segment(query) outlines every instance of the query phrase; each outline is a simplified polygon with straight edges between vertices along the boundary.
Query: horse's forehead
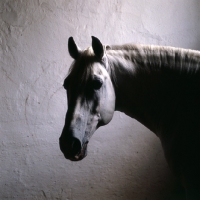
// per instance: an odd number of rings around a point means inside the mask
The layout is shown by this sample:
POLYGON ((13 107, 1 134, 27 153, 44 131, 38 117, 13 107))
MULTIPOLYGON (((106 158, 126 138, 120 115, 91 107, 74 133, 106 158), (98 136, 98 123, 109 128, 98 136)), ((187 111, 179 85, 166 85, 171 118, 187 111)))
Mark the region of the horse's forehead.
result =
POLYGON ((84 85, 96 75, 99 76, 99 75, 102 76, 106 75, 104 68, 104 67, 101 63, 97 62, 88 62, 90 63, 82 62, 75 62, 71 70, 66 78, 64 82, 65 82, 64 85, 70 83, 70 87, 77 85, 83 84, 84 85))
POLYGON ((74 74, 76 75, 74 76, 82 76, 86 74, 89 76, 89 75, 98 74, 102 74, 103 72, 102 73, 102 68, 103 66, 99 62, 91 60, 86 60, 88 61, 81 61, 77 63, 75 63, 76 66, 75 67, 76 69, 74 74))
POLYGON ((92 72, 96 74, 103 74, 104 73, 104 69, 103 71, 104 67, 99 63, 94 63, 93 67, 92 68, 92 72))

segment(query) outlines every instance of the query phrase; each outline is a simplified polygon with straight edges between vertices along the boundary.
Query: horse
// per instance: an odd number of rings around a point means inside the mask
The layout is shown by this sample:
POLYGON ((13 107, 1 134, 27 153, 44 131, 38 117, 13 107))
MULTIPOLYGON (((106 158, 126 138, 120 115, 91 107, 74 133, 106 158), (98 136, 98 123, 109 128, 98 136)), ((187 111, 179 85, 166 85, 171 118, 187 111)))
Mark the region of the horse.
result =
POLYGON ((171 169, 176 175, 184 186, 186 193, 186 198, 190 200, 200 199, 200 92, 200 51, 164 46, 127 44, 121 45, 103 45, 98 38, 92 36, 92 46, 84 50, 79 49, 72 36, 68 41, 68 50, 70 55, 74 60, 64 81, 63 87, 67 90, 68 108, 66 115, 65 122, 59 141, 60 148, 66 159, 73 161, 79 161, 86 157, 87 153, 87 146, 90 139, 94 132, 100 127, 108 124, 111 120, 115 111, 120 111, 140 122, 158 136, 161 142, 164 152, 165 157, 171 169))

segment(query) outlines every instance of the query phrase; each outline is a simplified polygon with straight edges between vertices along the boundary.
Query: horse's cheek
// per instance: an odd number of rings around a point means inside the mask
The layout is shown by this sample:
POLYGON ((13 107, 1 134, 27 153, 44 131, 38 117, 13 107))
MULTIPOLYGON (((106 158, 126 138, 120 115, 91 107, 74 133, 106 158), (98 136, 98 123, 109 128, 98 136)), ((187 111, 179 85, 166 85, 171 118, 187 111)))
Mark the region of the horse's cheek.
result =
POLYGON ((102 122, 104 123, 104 125, 108 124, 112 119, 114 113, 115 103, 114 98, 110 96, 107 96, 107 98, 104 98, 101 103, 100 113, 102 122))

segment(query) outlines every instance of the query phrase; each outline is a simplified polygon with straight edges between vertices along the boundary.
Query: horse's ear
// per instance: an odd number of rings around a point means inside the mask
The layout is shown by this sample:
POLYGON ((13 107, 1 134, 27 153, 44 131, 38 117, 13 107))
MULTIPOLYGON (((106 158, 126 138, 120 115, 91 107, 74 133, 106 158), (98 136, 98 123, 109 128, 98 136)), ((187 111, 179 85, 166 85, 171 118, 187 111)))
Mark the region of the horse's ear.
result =
POLYGON ((102 58, 104 54, 104 49, 102 44, 99 39, 93 36, 92 37, 92 46, 94 53, 98 58, 102 59, 102 58))
POLYGON ((76 60, 79 56, 81 51, 79 47, 78 47, 74 41, 73 37, 69 37, 68 42, 68 49, 70 56, 76 60))

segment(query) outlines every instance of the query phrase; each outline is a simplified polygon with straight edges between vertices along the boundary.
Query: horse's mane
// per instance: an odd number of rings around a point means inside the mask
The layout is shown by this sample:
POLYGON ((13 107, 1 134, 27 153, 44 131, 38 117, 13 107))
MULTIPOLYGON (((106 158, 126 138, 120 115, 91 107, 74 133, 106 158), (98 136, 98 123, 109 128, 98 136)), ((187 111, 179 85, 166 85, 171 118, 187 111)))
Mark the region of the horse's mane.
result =
POLYGON ((195 72, 199 71, 200 67, 200 51, 192 50, 188 49, 178 48, 166 46, 142 45, 128 44, 124 44, 126 45, 114 45, 110 46, 107 50, 107 54, 115 57, 115 58, 119 57, 123 58, 127 60, 128 59, 135 63, 136 63, 141 67, 151 69, 153 70, 158 68, 159 67, 163 67, 182 71, 186 70, 189 72, 195 72))

